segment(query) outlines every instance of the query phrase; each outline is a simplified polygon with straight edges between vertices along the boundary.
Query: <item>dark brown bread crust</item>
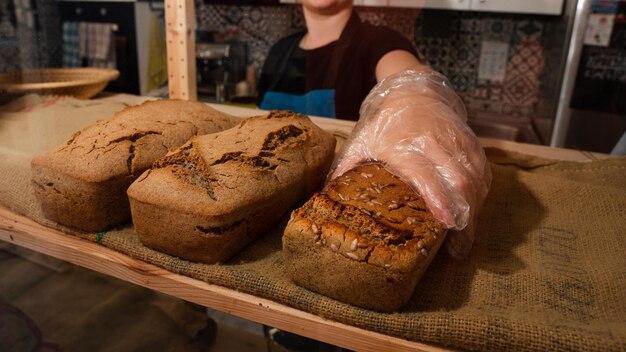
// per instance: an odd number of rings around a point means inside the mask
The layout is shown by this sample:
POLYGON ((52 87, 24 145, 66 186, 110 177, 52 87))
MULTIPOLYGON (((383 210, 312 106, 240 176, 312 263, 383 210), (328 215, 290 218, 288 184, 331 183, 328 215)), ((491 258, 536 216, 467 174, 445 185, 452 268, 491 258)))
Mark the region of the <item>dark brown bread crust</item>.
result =
POLYGON ((136 233, 144 245, 163 252, 189 260, 207 263, 221 262, 229 258, 253 240, 265 232, 286 212, 297 202, 307 197, 320 187, 332 161, 335 139, 315 125, 305 115, 274 111, 268 115, 249 118, 233 128, 216 134, 195 137, 177 151, 156 162, 152 169, 145 172, 128 190, 136 233))
POLYGON ((360 166, 329 182, 323 191, 315 195, 299 209, 295 210, 283 236, 283 251, 287 274, 299 285, 338 300, 365 308, 385 312, 396 311, 409 300, 419 279, 428 266, 444 240, 446 232, 427 209, 422 199, 407 185, 378 165, 371 164, 360 166))
POLYGON ((217 111, 201 103, 176 100, 158 100, 127 108, 115 114, 112 119, 100 121, 78 132, 64 144, 51 151, 36 156, 31 163, 33 177, 32 182, 36 196, 46 217, 61 224, 85 231, 98 231, 130 221, 130 210, 126 190, 131 183, 156 160, 184 143, 194 135, 220 131, 234 126, 240 119, 217 111))

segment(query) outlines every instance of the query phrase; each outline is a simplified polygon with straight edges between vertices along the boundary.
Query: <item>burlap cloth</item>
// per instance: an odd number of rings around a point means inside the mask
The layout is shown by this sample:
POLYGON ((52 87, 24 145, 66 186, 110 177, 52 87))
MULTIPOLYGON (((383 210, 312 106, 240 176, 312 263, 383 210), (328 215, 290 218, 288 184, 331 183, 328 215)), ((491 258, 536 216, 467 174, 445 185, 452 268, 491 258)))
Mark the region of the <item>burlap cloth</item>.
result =
MULTIPOLYGON (((225 264, 209 265, 193 263, 153 251, 140 244, 131 225, 103 233, 91 234, 77 233, 73 234, 174 272, 276 301, 339 322, 406 339, 471 350, 609 351, 626 349, 626 157, 583 163, 555 161, 492 149, 487 149, 494 177, 492 187, 479 219, 476 242, 469 259, 457 262, 441 251, 418 285, 412 300, 401 313, 382 314, 350 306, 300 288, 283 275, 283 259, 281 253, 281 232, 285 225, 284 221, 264 237, 250 245, 240 254, 225 264)), ((49 227, 72 233, 67 229, 43 218, 30 189, 29 154, 0 148, 0 203, 49 227)))

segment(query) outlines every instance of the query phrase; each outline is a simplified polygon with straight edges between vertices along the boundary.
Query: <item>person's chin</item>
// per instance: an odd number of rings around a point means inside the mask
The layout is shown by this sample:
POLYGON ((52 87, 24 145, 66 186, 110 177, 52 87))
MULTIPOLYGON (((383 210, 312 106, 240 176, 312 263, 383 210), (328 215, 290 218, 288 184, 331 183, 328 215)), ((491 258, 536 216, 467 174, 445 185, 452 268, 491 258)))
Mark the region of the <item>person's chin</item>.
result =
POLYGON ((304 7, 311 11, 323 14, 333 14, 345 9, 351 8, 353 1, 351 0, 300 0, 304 7))

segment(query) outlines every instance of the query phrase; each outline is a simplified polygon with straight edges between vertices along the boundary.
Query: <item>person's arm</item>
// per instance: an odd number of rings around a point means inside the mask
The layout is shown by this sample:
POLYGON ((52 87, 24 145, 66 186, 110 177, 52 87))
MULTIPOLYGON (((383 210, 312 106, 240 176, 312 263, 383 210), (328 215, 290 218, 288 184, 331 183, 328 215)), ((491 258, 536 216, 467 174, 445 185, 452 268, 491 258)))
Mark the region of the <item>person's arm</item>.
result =
POLYGON ((379 82, 383 79, 393 74, 409 69, 420 71, 429 71, 431 70, 429 66, 422 63, 411 53, 405 50, 393 50, 384 55, 377 63, 375 71, 377 81, 379 82))
MULTIPOLYGON (((459 259, 467 256, 472 246, 475 219, 490 188, 491 178, 490 166, 483 149, 478 139, 466 123, 466 112, 461 98, 455 93, 447 79, 439 73, 429 70, 424 71, 404 70, 386 77, 374 87, 361 106, 359 121, 335 162, 329 179, 336 178, 357 165, 374 160, 383 164, 388 171, 399 177, 421 195, 434 217, 450 230, 447 236, 446 246, 450 254, 459 259)), ((400 70, 402 66, 397 62, 390 70, 400 70)))

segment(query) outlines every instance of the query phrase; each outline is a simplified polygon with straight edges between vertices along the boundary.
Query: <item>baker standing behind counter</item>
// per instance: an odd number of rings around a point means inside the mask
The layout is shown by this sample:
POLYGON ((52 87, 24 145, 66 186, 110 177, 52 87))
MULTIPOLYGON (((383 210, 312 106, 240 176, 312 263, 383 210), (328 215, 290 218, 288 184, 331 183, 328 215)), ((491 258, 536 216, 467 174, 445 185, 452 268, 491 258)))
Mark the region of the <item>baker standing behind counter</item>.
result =
POLYGON ((458 258, 466 257, 472 248, 475 218, 490 188, 491 174, 484 151, 475 135, 466 123, 466 113, 464 105, 445 77, 419 61, 415 47, 404 37, 392 30, 363 23, 353 9, 352 0, 301 0, 307 30, 280 40, 270 49, 259 83, 260 108, 265 109, 284 109, 311 115, 359 120, 331 170, 330 180, 361 164, 373 161, 380 163, 390 172, 404 181, 423 197, 426 204, 437 220, 450 230, 445 245, 451 255, 458 258))
POLYGON ((406 38, 397 32, 388 28, 363 23, 353 9, 352 0, 301 0, 307 30, 281 39, 271 49, 267 57, 258 85, 260 108, 269 110, 274 109, 285 109, 310 115, 358 120, 360 106, 364 99, 377 82, 394 73, 410 68, 422 71, 429 67, 419 62, 414 45, 406 38))

